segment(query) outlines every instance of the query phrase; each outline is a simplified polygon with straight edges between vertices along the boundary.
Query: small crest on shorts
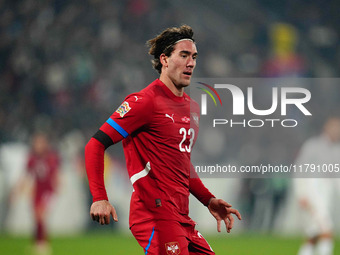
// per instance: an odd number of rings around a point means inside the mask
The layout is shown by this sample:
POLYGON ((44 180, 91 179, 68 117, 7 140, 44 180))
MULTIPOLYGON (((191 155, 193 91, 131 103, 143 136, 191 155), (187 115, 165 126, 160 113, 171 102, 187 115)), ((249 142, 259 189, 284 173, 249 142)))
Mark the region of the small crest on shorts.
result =
POLYGON ((131 107, 130 107, 128 102, 124 101, 118 108, 116 111, 118 114, 119 112, 120 117, 122 117, 128 112, 131 110, 131 107))
POLYGON ((166 253, 169 255, 175 255, 180 254, 180 247, 178 242, 170 242, 165 244, 166 253))

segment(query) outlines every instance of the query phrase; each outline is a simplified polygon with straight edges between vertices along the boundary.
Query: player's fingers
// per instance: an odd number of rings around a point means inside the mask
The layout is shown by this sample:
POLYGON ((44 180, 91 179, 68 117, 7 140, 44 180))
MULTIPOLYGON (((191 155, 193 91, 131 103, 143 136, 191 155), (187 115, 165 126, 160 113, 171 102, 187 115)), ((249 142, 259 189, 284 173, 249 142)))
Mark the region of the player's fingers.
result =
POLYGON ((238 210, 232 208, 228 208, 227 210, 229 214, 230 213, 235 214, 237 216, 239 220, 243 220, 242 219, 241 215, 238 210))
POLYGON ((225 222, 227 232, 230 233, 230 223, 228 218, 225 218, 224 220, 224 224, 225 222))
POLYGON ((107 226, 110 222, 110 214, 106 215, 103 216, 104 220, 104 222, 107 226))
POLYGON ((116 212, 113 206, 111 210, 111 214, 112 216, 114 221, 117 222, 118 222, 118 217, 116 212))
POLYGON ((99 216, 92 213, 91 212, 91 217, 93 221, 95 221, 99 222, 99 216))
POLYGON ((224 206, 228 208, 232 207, 232 205, 221 199, 219 199, 218 202, 219 204, 224 206))
POLYGON ((235 213, 234 214, 239 218, 237 219, 242 220, 242 217, 238 210, 235 210, 235 213))
POLYGON ((229 234, 230 232, 230 231, 233 227, 234 223, 234 219, 230 213, 228 216, 229 225, 227 231, 229 234))
POLYGON ((104 226, 105 222, 104 216, 100 216, 99 218, 99 222, 102 226, 103 224, 104 226))
POLYGON ((221 232, 221 220, 217 220, 217 231, 220 232, 221 232))

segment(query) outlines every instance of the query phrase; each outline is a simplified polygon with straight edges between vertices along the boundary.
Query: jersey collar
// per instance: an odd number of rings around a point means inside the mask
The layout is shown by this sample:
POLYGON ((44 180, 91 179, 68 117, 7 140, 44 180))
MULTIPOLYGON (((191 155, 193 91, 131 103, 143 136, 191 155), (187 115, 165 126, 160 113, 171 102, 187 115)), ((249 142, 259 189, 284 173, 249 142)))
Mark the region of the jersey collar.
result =
POLYGON ((180 102, 182 102, 189 99, 187 94, 185 93, 183 93, 183 96, 179 97, 174 94, 161 80, 157 79, 156 78, 157 85, 158 83, 166 94, 168 96, 175 101, 180 102))

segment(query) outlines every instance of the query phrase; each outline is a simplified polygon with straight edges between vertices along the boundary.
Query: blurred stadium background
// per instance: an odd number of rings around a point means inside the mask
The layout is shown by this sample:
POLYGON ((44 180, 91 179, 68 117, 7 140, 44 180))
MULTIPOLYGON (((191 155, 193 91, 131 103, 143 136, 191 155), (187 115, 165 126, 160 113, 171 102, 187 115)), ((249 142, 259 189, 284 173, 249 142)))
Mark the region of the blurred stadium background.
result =
MULTIPOLYGON (((29 241, 33 231, 33 220, 30 204, 30 191, 23 192, 14 203, 9 203, 9 193, 24 171, 31 135, 38 130, 47 131, 54 146, 61 154, 60 187, 51 208, 49 226, 52 237, 55 254, 88 254, 80 247, 96 247, 96 239, 102 247, 111 241, 112 249, 121 242, 129 250, 132 246, 141 251, 129 233, 128 226, 129 198, 132 190, 125 168, 124 156, 121 145, 111 147, 106 154, 106 180, 109 197, 116 207, 120 222, 103 228, 90 223, 89 208, 91 201, 84 168, 83 149, 87 141, 123 100, 126 95, 141 89, 157 77, 157 73, 152 69, 145 42, 167 27, 187 24, 193 27, 198 48, 199 58, 194 77, 306 77, 311 78, 338 77, 340 70, 339 17, 340 3, 334 0, 234 1, 174 0, 170 1, 144 0, 113 1, 105 0, 0 0, 0 234, 0 254, 22 254, 29 241), (73 244, 65 244, 68 240, 73 240, 73 244)), ((211 241, 223 255, 225 249, 235 249, 232 254, 294 254, 302 238, 302 231, 297 218, 298 213, 290 187, 290 179, 253 180, 229 179, 204 179, 205 183, 214 193, 230 202, 246 216, 244 222, 237 222, 232 237, 215 237, 215 223, 205 210, 193 199, 191 205, 191 215, 199 224, 200 231, 212 236, 211 241), (272 243, 259 253, 256 244, 272 243), (250 244, 247 251, 242 240, 250 244)), ((314 92, 331 102, 331 108, 340 110, 340 91, 336 86, 320 85, 314 92)), ((294 149, 286 156, 292 160, 302 142, 320 130, 317 120, 304 131, 300 133, 294 149)), ((219 150, 230 154, 247 155, 247 148, 238 148, 240 153, 231 150, 230 142, 225 142, 219 150)), ((266 142, 260 139, 253 139, 252 147, 259 148, 266 142)), ((278 143, 267 147, 263 153, 269 153, 278 148, 278 143)), ((136 254, 123 249, 119 252, 111 250, 111 254, 136 254)), ((320 112, 320 123, 327 112, 320 112)), ((243 135, 235 132, 234 139, 243 135)))

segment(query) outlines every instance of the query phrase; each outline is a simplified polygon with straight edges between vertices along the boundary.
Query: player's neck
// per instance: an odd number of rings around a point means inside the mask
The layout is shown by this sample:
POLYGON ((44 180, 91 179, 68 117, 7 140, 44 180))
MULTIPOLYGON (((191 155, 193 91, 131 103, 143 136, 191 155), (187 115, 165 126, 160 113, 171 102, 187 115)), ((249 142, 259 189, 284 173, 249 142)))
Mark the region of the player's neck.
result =
POLYGON ((182 97, 184 93, 184 87, 182 86, 177 86, 166 76, 164 76, 161 74, 159 79, 167 86, 174 95, 178 97, 182 97))

